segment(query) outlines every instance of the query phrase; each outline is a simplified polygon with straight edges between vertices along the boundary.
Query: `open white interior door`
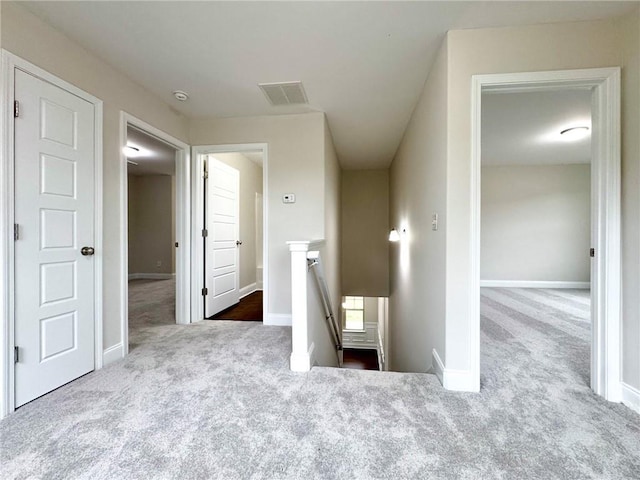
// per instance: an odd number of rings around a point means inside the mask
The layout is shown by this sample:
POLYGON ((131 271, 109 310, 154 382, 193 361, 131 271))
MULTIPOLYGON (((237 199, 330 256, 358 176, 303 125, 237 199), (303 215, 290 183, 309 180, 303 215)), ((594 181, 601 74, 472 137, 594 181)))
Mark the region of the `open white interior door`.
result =
POLYGON ((15 221, 18 226, 15 245, 15 343, 18 350, 15 368, 15 405, 20 406, 94 369, 95 336, 94 262, 93 251, 95 230, 94 181, 95 168, 94 131, 94 105, 65 90, 17 69, 15 79, 15 94, 20 106, 20 114, 15 120, 15 221))
POLYGON ((207 291, 205 298, 205 317, 210 317, 223 310, 239 302, 238 242, 239 200, 239 171, 225 164, 209 155, 207 160, 208 180, 206 200, 207 204, 206 213, 206 223, 207 227, 205 265, 205 287, 207 291))

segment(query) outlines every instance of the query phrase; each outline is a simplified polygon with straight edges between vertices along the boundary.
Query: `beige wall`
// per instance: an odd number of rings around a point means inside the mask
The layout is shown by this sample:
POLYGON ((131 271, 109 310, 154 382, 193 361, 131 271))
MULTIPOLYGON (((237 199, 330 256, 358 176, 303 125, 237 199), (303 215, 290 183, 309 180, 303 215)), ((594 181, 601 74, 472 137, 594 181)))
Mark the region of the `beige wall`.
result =
POLYGON ((447 127, 447 45, 445 41, 427 78, 423 92, 415 109, 390 170, 390 224, 400 231, 406 227, 407 233, 401 241, 390 245, 389 351, 389 368, 398 371, 425 372, 431 368, 433 347, 444 356, 445 332, 445 262, 447 127), (439 231, 431 230, 431 213, 439 213, 439 231))
POLYGON ((590 282, 590 259, 588 253, 590 245, 590 165, 488 166, 481 169, 481 280, 548 281, 571 281, 590 282))
POLYGON ((623 321, 622 328, 623 350, 623 381, 636 388, 640 388, 640 9, 621 22, 620 29, 623 43, 622 52, 622 87, 623 91, 622 114, 622 244, 623 321))
POLYGON ((152 175, 144 176, 128 175, 128 234, 129 274, 144 273, 157 273, 170 274, 175 273, 175 247, 174 194, 175 177, 167 175, 152 175))
POLYGON ((373 297, 389 295, 389 244, 388 240, 389 230, 389 169, 365 170, 343 171, 341 184, 342 236, 341 268, 342 278, 342 295, 368 296, 373 297))
POLYGON ((311 240, 325 237, 325 201, 324 114, 320 113, 311 114, 212 119, 193 119, 190 125, 191 145, 239 144, 244 143, 268 143, 268 163, 265 174, 269 180, 265 200, 268 210, 268 224, 265 228, 269 243, 268 274, 268 315, 291 315, 291 291, 290 256, 286 242, 290 240, 311 240), (282 195, 286 193, 296 193, 296 204, 283 204, 282 195))
POLYGON ((1 47, 23 58, 104 101, 104 135, 103 139, 104 171, 104 227, 103 252, 96 252, 102 256, 104 266, 103 341, 105 349, 118 344, 122 341, 120 310, 122 273, 120 260, 121 256, 120 175, 119 115, 122 109, 183 141, 188 141, 186 119, 178 114, 160 99, 62 34, 46 24, 21 6, 11 2, 2 2, 1 47))
MULTIPOLYGON (((341 297, 340 258, 341 213, 340 208, 340 184, 341 172, 334 146, 331 132, 325 117, 323 131, 324 140, 323 149, 324 171, 324 237, 326 242, 321 251, 324 272, 335 318, 339 321, 341 297)), ((337 365, 337 360, 335 346, 325 319, 323 306, 316 304, 313 308, 322 315, 316 316, 310 331, 310 340, 314 345, 314 355, 318 365, 337 365)), ((317 291, 317 286, 313 284, 311 288, 317 291)))
MULTIPOLYGON (((470 361, 468 345, 471 319, 468 314, 468 281, 470 274, 469 244, 471 199, 469 195, 471 146, 470 142, 471 78, 473 74, 553 70, 621 66, 624 62, 625 45, 633 40, 623 38, 621 21, 599 21, 507 28, 453 31, 448 33, 449 51, 447 214, 447 323, 446 368, 466 370, 470 361)), ((626 315, 635 315, 625 319, 626 328, 639 322, 638 315, 629 308, 629 301, 637 304, 640 285, 636 267, 634 272, 625 272, 626 281, 623 292, 626 315)), ((624 196, 629 195, 630 187, 637 183, 637 171, 638 157, 636 151, 630 152, 628 136, 623 139, 623 182, 624 196)), ((622 220, 628 236, 630 227, 638 223, 638 202, 630 206, 626 196, 622 202, 626 206, 622 220)), ((623 85, 622 102, 628 104, 635 99, 636 106, 638 85, 627 79, 623 85)), ((627 76, 634 78, 637 74, 637 61, 628 64, 627 76)), ((632 111, 627 113, 626 122, 637 122, 638 109, 634 106, 632 111)), ((640 382, 637 373, 631 378, 627 369, 625 380, 637 387, 640 382)), ((627 342, 624 354, 626 364, 631 344, 627 342)), ((622 263, 627 269, 632 258, 624 257, 622 263)), ((636 337, 634 347, 636 351, 640 345, 636 337)), ((637 52, 637 45, 632 45, 630 50, 637 52)), ((631 30, 639 28, 637 21, 631 30)))
POLYGON ((257 249, 256 230, 256 212, 255 203, 256 193, 262 193, 263 187, 263 176, 261 167, 240 153, 226 153, 222 154, 209 155, 239 171, 240 182, 239 207, 240 216, 239 223, 239 239, 243 242, 239 249, 239 280, 240 288, 246 287, 256 283, 256 272, 257 266, 256 253, 257 249))

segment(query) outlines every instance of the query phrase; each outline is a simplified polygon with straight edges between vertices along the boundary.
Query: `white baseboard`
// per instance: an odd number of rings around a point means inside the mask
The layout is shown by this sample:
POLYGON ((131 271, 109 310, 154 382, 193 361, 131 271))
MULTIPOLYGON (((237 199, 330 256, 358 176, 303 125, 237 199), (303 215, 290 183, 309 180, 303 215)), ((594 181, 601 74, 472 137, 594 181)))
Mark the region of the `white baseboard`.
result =
POLYGON ((272 314, 271 313, 264 315, 263 325, 280 326, 292 326, 292 318, 291 314, 272 314))
POLYGON ((624 404, 636 412, 640 414, 640 390, 624 383, 621 383, 622 397, 622 403, 624 404))
POLYGON ((435 349, 433 349, 432 354, 433 361, 432 368, 433 372, 437 377, 441 384, 444 385, 444 365, 435 349))
POLYGON ((103 367, 118 360, 124 357, 124 351, 122 342, 108 348, 103 351, 103 367))
POLYGON ((461 370, 449 369, 445 367, 436 350, 434 348, 432 352, 433 362, 432 369, 440 382, 446 390, 468 392, 477 392, 479 391, 477 379, 473 378, 470 370, 461 370))
POLYGON ((290 359, 290 370, 297 372, 308 372, 315 363, 315 359, 314 354, 315 345, 316 344, 312 343, 309 348, 307 352, 300 354, 296 354, 292 353, 290 359))
POLYGON ((239 292, 240 298, 241 299, 246 296, 258 290, 257 285, 255 282, 253 283, 248 285, 244 287, 240 288, 239 292))
POLYGON ((175 277, 175 273, 171 274, 172 273, 133 273, 128 275, 128 280, 149 279, 161 280, 164 279, 170 279, 175 277))
POLYGON ((590 289, 590 282, 566 281, 528 281, 506 280, 480 280, 480 287, 509 288, 527 288, 570 289, 590 289))

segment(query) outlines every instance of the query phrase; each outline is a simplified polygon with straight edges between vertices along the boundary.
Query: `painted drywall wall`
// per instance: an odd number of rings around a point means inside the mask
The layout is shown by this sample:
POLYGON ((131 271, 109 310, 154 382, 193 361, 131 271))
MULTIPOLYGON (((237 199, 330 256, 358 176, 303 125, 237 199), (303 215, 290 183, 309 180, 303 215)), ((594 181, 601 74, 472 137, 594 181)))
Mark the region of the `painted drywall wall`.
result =
POLYGON ((104 198, 104 227, 103 252, 97 252, 102 258, 104 267, 103 280, 104 295, 103 308, 103 342, 105 350, 122 342, 120 307, 123 274, 121 266, 122 241, 122 224, 120 193, 120 176, 122 171, 120 163, 120 131, 119 118, 121 109, 183 141, 187 141, 187 121, 160 98, 151 93, 67 37, 45 23, 18 4, 11 2, 2 2, 1 33, 2 47, 45 70, 103 100, 104 104, 104 123, 103 146, 104 176, 103 184, 104 198))
POLYGON ((622 315, 622 336, 623 348, 622 377, 624 382, 640 390, 640 170, 640 7, 634 15, 630 15, 621 21, 619 30, 622 37, 622 85, 623 99, 621 107, 622 127, 622 277, 623 292, 622 315))
POLYGON ((266 170, 268 191, 266 200, 268 211, 268 224, 264 228, 269 242, 268 263, 268 311, 264 321, 269 322, 269 316, 281 315, 280 319, 284 319, 291 314, 291 288, 290 255, 286 242, 292 240, 309 240, 325 238, 325 204, 324 113, 310 113, 310 114, 210 119, 193 119, 190 123, 189 133, 192 145, 236 144, 245 143, 268 143, 268 157, 266 170), (286 193, 295 193, 296 203, 284 204, 281 197, 286 193))
POLYGON ((257 248, 256 223, 256 212, 255 203, 256 193, 262 193, 263 183, 262 168, 258 165, 240 153, 226 153, 222 154, 209 155, 239 171, 240 182, 239 203, 240 218, 239 223, 239 238, 243 243, 239 247, 239 284, 241 289, 256 283, 256 273, 257 265, 256 252, 257 248))
MULTIPOLYGON (((324 232, 325 244, 322 252, 327 285, 330 293, 334 315, 339 318, 342 290, 340 269, 341 247, 341 170, 334 146, 332 135, 325 116, 323 114, 323 129, 324 143, 323 147, 324 165, 324 232)), ((325 350, 324 356, 331 358, 335 357, 335 346, 329 334, 327 327, 323 324, 321 334, 325 340, 322 345, 325 350)))
MULTIPOLYGON (((447 268, 446 289, 447 293, 446 310, 446 348, 445 367, 466 372, 470 364, 469 337, 471 320, 468 309, 469 301, 468 281, 470 277, 470 222, 471 200, 470 196, 471 166, 471 78, 475 74, 554 70, 620 66, 623 62, 623 39, 620 21, 606 21, 570 23, 507 28, 452 31, 448 33, 449 57, 448 106, 447 219, 447 237, 446 256, 447 268)), ((623 292, 624 302, 637 302, 640 284, 637 277, 626 283, 623 292)), ((628 208, 623 215, 623 222, 628 225, 638 223, 638 203, 632 209, 628 208)), ((638 181, 625 175, 623 179, 623 195, 628 195, 630 185, 638 181)), ((637 165, 638 157, 630 158, 628 154, 623 157, 623 167, 627 172, 630 164, 637 165)), ((629 101, 629 88, 637 89, 638 85, 626 85, 622 98, 623 104, 629 101)), ((628 258, 623 258, 623 265, 629 265, 628 258)), ((638 318, 626 320, 637 322, 638 318)), ((628 114, 637 117, 637 112, 628 114)))
POLYGON ((590 164, 570 165, 488 166, 481 168, 481 280, 549 281, 569 281, 590 282, 590 164))
POLYGON ((341 184, 342 230, 342 253, 341 258, 342 294, 375 297, 389 295, 389 169, 343 171, 341 184))
POLYGON ((400 241, 390 245, 390 287, 389 310, 389 369, 399 371, 427 372, 431 367, 434 347, 442 357, 445 352, 445 262, 447 128, 447 44, 445 40, 426 81, 425 86, 390 169, 390 224, 400 231, 406 230, 400 241), (431 230, 431 218, 433 213, 439 214, 439 227, 437 231, 431 230))
POLYGON ((171 274, 175 273, 174 264, 175 223, 172 215, 174 211, 173 194, 175 182, 175 177, 164 175, 147 175, 143 176, 129 175, 128 180, 128 252, 129 256, 128 260, 129 274, 146 273, 154 273, 171 274))

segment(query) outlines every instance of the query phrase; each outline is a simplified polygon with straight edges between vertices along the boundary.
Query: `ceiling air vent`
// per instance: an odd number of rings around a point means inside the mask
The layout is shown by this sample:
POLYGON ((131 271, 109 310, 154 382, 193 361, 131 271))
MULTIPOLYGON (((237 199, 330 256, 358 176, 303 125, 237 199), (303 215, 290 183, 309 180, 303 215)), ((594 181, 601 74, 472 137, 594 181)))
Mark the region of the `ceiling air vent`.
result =
POLYGON ((258 85, 272 105, 278 106, 282 105, 303 104, 308 103, 307 97, 302 84, 299 80, 295 82, 267 83, 262 83, 258 85))

